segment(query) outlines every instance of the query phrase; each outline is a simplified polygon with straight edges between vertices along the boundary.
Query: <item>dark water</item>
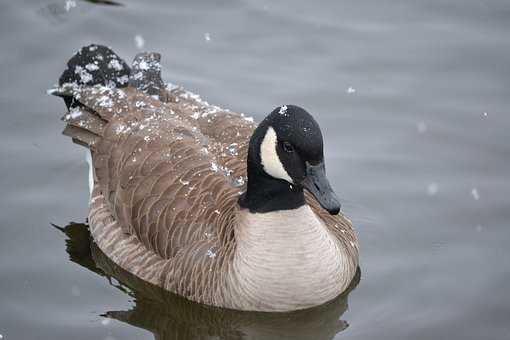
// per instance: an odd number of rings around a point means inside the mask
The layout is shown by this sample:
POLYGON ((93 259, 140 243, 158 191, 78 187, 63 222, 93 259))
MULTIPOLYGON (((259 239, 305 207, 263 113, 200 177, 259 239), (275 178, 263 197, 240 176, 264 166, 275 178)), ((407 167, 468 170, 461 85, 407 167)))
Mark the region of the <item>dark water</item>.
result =
POLYGON ((188 1, 184 2, 117 0, 123 7, 78 1, 60 0, 0 2, 0 189, 0 339, 153 339, 193 338, 276 339, 284 338, 325 339, 510 339, 510 2, 461 0, 445 1, 285 1, 188 1), (316 116, 324 131, 328 174, 358 232, 361 245, 361 281, 352 293, 313 311, 280 316, 226 312, 189 303, 146 286, 118 270, 89 247, 83 226, 73 225, 66 231, 72 236, 65 246, 66 235, 49 225, 85 221, 88 193, 84 151, 61 135, 64 103, 44 93, 57 79, 71 53, 92 42, 107 44, 129 60, 141 49, 162 52, 165 78, 199 93, 210 102, 253 115, 258 121, 275 106, 288 102, 304 106, 316 116))

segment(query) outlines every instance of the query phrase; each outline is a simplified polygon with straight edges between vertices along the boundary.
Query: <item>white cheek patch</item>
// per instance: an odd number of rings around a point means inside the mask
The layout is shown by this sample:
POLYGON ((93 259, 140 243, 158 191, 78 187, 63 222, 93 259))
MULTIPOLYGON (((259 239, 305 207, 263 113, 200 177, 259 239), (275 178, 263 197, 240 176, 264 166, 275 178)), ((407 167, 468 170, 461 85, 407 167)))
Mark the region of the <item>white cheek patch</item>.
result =
POLYGON ((277 144, 277 138, 276 133, 272 127, 268 127, 265 135, 260 147, 260 151, 261 163, 265 172, 269 175, 275 178, 283 179, 292 184, 294 183, 291 178, 288 174, 284 167, 279 158, 276 150, 277 144))

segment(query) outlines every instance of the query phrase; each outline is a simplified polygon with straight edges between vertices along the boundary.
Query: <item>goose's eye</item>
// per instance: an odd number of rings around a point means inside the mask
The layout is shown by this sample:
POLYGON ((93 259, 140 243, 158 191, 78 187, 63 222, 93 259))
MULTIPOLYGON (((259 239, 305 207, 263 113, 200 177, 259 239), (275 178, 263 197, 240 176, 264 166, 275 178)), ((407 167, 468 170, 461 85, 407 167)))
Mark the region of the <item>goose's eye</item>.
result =
POLYGON ((291 144, 288 142, 283 142, 283 148, 285 151, 289 153, 294 152, 294 148, 293 148, 292 144, 291 144))

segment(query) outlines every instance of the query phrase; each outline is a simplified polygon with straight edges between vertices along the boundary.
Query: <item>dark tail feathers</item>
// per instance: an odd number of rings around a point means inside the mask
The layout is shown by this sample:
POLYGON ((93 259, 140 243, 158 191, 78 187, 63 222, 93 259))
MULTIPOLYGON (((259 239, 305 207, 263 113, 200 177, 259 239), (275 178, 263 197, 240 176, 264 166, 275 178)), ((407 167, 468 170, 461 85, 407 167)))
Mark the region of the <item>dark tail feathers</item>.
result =
MULTIPOLYGON (((123 87, 128 86, 130 71, 128 64, 109 48, 101 45, 91 44, 91 45, 83 47, 68 61, 67 68, 62 74, 59 79, 59 86, 69 83, 77 85, 84 85, 88 86, 101 85, 112 87, 123 87)), ((64 96, 65 102, 68 108, 75 105, 72 97, 64 96)))

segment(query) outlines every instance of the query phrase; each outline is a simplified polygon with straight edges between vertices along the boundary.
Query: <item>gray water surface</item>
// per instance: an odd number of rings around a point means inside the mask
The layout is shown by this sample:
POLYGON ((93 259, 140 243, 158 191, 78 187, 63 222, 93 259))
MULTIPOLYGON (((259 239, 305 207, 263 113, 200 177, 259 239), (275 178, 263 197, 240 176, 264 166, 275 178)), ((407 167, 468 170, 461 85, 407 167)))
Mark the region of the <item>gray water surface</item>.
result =
POLYGON ((122 6, 105 5, 94 1, 37 0, 0 2, 0 209, 0 339, 173 339, 263 339, 299 338, 322 339, 510 339, 510 2, 462 0, 396 1, 184 1, 180 2, 117 0, 122 6), (324 132, 328 175, 358 233, 361 247, 361 280, 352 292, 316 310, 284 316, 232 313, 193 304, 149 288, 118 270, 89 248, 84 226, 73 225, 67 230, 71 240, 49 223, 64 227, 71 221, 84 222, 87 213, 88 185, 84 150, 61 135, 64 106, 61 100, 44 94, 57 80, 68 58, 80 47, 94 42, 108 45, 128 61, 142 49, 161 52, 164 78, 198 93, 209 102, 253 116, 258 122, 276 106, 291 102, 306 108, 316 117, 324 132))

